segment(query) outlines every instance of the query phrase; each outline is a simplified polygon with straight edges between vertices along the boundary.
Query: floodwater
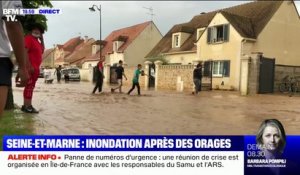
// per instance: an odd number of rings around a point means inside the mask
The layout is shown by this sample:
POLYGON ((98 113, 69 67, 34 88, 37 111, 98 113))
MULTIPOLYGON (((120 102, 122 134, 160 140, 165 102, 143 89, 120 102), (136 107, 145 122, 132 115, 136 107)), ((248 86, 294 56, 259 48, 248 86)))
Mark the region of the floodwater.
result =
MULTIPOLYGON (((108 86, 104 88, 105 93, 96 95, 90 95, 94 84, 86 82, 79 82, 61 83, 45 84, 41 78, 35 89, 33 104, 41 112, 35 116, 35 134, 99 134, 103 135, 124 134, 175 134, 210 135, 234 135, 255 134, 260 124, 264 119, 271 118, 277 118, 282 122, 286 130, 287 134, 300 134, 300 96, 289 97, 285 95, 259 95, 244 97, 240 96, 238 92, 221 91, 203 92, 198 96, 194 96, 187 92, 180 93, 174 92, 168 92, 142 91, 143 96, 136 96, 136 91, 134 91, 132 96, 117 93, 111 94, 108 86)), ((22 89, 18 88, 14 88, 14 93, 15 101, 18 105, 22 106, 22 89)), ((125 93, 130 87, 123 87, 125 93)))

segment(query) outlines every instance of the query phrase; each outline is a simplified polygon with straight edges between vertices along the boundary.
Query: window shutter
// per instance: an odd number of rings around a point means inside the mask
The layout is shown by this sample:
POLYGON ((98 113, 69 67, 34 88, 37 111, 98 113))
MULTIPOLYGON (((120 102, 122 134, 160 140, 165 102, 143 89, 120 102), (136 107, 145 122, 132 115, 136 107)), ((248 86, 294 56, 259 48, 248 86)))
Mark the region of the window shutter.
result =
POLYGON ((229 25, 227 24, 223 26, 224 42, 225 41, 229 41, 229 25))
POLYGON ((230 75, 230 61, 224 61, 223 64, 223 76, 225 77, 229 77, 230 75))
POLYGON ((209 27, 207 31, 207 43, 211 43, 211 29, 213 28, 209 27))
POLYGON ((205 61, 204 64, 204 76, 209 77, 210 77, 211 73, 211 62, 209 61, 205 61))

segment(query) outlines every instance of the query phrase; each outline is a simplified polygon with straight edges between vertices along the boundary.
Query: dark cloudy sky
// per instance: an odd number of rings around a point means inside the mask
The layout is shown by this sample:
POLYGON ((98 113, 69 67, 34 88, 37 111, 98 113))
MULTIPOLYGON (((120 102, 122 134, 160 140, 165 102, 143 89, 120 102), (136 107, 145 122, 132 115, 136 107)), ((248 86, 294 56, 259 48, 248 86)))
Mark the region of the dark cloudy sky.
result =
MULTIPOLYGON (((98 10, 94 13, 90 12, 88 8, 94 4, 99 6, 101 3, 102 11, 102 38, 104 39, 111 31, 126 27, 151 20, 148 10, 144 8, 152 7, 154 11, 154 15, 153 20, 163 35, 175 24, 187 22, 194 16, 203 12, 207 12, 240 4, 247 2, 248 1, 52 1, 54 8, 59 8, 63 11, 61 15, 48 15, 48 30, 45 35, 46 48, 51 48, 55 44, 62 44, 72 37, 81 36, 87 36, 95 39, 99 39, 100 21, 98 10)), ((300 2, 296 1, 297 8, 300 9, 300 2)))

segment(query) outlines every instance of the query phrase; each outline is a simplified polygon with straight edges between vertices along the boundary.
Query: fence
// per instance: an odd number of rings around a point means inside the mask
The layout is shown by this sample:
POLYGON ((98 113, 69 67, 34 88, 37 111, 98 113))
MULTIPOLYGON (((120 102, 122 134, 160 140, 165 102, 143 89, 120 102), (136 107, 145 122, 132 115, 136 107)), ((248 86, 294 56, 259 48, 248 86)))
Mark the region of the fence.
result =
MULTIPOLYGON (((195 67, 194 65, 163 65, 159 62, 155 64, 155 74, 152 78, 154 77, 155 81, 155 90, 168 90, 187 91, 191 91, 194 89, 193 76, 193 71, 195 67)), ((128 79, 126 82, 123 78, 123 85, 131 88, 134 72, 137 68, 136 66, 132 67, 124 66, 124 72, 128 79)), ((82 81, 92 81, 93 73, 92 69, 81 69, 80 72, 82 81)), ((110 84, 110 80, 115 78, 113 76, 116 75, 111 73, 111 67, 107 64, 104 69, 105 80, 104 82, 111 85, 109 86, 115 86, 114 84, 110 84)), ((149 76, 140 76, 140 84, 141 88, 148 89, 149 85, 149 76)), ((211 78, 207 77, 203 77, 202 82, 204 89, 210 89, 211 78)), ((143 69, 145 73, 149 75, 149 71, 151 62, 145 62, 143 69)))
POLYGON ((274 92, 279 91, 279 85, 284 77, 287 76, 293 77, 294 76, 300 76, 300 66, 291 66, 281 65, 277 65, 275 66, 275 70, 274 87, 274 92))
MULTIPOLYGON (((125 81, 124 77, 123 80, 123 85, 129 87, 133 86, 132 85, 132 80, 134 75, 134 71, 138 68, 135 66, 131 67, 125 66, 124 69, 124 73, 126 76, 127 77, 127 81, 125 81)), ((146 77, 140 76, 139 81, 141 87, 145 87, 145 78, 148 78, 146 77)), ((110 74, 109 76, 111 76, 110 74)))
MULTIPOLYGON (((155 89, 160 90, 170 90, 185 91, 189 91, 193 90, 194 86, 193 81, 193 73, 194 65, 161 65, 161 63, 157 63, 155 66, 155 89)), ((285 76, 300 76, 300 66, 295 66, 277 65, 275 66, 274 87, 274 92, 278 92, 278 87, 280 83, 285 76)), ((255 95, 257 93, 257 89, 258 81, 257 79, 259 74, 258 67, 252 67, 255 65, 254 62, 255 58, 250 65, 247 60, 246 64, 252 70, 249 73, 249 79, 245 82, 249 85, 245 88, 249 88, 248 92, 252 91, 255 95)), ((123 85, 129 87, 132 85, 132 80, 136 66, 132 67, 124 66, 124 70, 126 75, 128 79, 127 81, 123 80, 123 85)), ((93 77, 93 69, 80 69, 81 81, 92 81, 93 77)), ((141 76, 139 81, 142 88, 148 88, 149 82, 149 78, 146 76, 141 76)), ((210 77, 203 77, 202 81, 203 89, 209 89, 211 81, 210 77)), ((104 69, 105 81, 108 84, 111 77, 110 76, 110 66, 106 65, 104 69)), ((147 61, 144 66, 145 73, 149 74, 149 65, 153 63, 147 61)))
POLYGON ((80 69, 80 73, 81 81, 87 81, 92 82, 93 78, 93 69, 91 68, 89 69, 80 69))

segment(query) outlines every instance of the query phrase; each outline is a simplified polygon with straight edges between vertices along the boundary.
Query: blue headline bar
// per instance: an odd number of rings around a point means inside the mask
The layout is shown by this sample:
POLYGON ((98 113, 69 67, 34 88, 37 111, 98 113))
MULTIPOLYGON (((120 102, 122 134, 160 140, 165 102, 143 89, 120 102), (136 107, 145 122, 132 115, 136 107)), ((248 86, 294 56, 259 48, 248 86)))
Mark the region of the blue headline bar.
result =
POLYGON ((133 136, 129 135, 115 136, 74 136, 76 135, 68 136, 61 136, 58 135, 54 136, 4 136, 3 141, 3 150, 6 151, 244 151, 244 136, 173 136, 175 135, 169 136, 158 135, 152 136, 133 136))

